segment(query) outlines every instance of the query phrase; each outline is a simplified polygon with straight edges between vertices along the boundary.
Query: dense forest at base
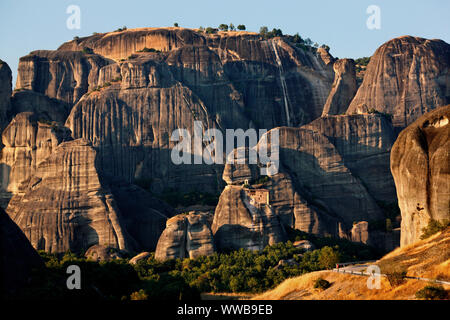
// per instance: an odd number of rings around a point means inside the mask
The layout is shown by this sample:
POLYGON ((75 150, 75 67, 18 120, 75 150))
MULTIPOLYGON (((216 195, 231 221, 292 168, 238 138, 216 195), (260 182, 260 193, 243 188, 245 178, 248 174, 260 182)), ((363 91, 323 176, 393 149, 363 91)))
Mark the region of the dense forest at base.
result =
POLYGON ((62 255, 51 254, 41 251, 39 252, 46 265, 44 269, 33 271, 31 284, 9 299, 37 298, 45 300, 73 299, 124 300, 198 300, 203 292, 259 293, 275 287, 288 278, 315 271, 332 268, 339 262, 378 259, 382 254, 375 249, 366 245, 329 237, 322 238, 296 230, 290 229, 289 234, 290 241, 267 246, 261 253, 242 249, 230 252, 216 253, 210 256, 202 256, 195 259, 174 259, 162 262, 154 259, 154 253, 148 258, 133 265, 129 263, 129 258, 124 258, 98 262, 86 259, 82 254, 66 253, 62 255), (71 265, 78 265, 81 271, 81 289, 67 290, 66 282, 69 275, 66 268, 71 265), (294 246, 293 241, 308 240, 313 243, 316 249, 309 252, 294 246))

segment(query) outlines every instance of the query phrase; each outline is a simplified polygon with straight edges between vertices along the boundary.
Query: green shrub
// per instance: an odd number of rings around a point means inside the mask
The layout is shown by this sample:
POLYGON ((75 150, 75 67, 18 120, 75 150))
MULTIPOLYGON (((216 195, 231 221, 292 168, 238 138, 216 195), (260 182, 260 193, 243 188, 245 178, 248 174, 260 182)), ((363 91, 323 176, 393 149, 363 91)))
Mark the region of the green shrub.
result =
POLYGON ((81 52, 85 54, 94 54, 94 52, 91 48, 87 47, 84 47, 81 52))
POLYGON ((246 26, 244 25, 239 25, 238 24, 237 29, 241 31, 245 31, 246 30, 246 26))
POLYGON ((328 281, 322 278, 317 278, 314 283, 314 287, 315 289, 324 290, 328 289, 331 285, 332 284, 328 281))
POLYGON ((319 259, 319 264, 321 268, 326 269, 331 269, 340 261, 340 257, 339 252, 335 251, 330 247, 326 246, 321 249, 320 248, 319 259))
POLYGON ((422 229, 422 234, 420 238, 422 240, 427 238, 439 232, 444 230, 448 227, 450 226, 450 220, 446 219, 440 222, 436 220, 432 219, 431 219, 426 227, 422 229))
POLYGON ((447 299, 448 295, 448 292, 441 286, 432 285, 428 285, 423 288, 419 290, 415 293, 416 299, 433 300, 443 300, 447 299))
POLYGON ((121 27, 123 28, 119 28, 114 31, 115 32, 121 32, 127 30, 127 27, 125 26, 121 27))
POLYGON ((220 31, 228 31, 229 27, 227 24, 220 24, 218 28, 220 31))
POLYGON ((205 31, 206 31, 207 34, 213 34, 217 32, 217 29, 216 28, 208 27, 207 27, 205 31))
POLYGON ((179 27, 179 25, 176 21, 174 24, 174 27, 179 27))

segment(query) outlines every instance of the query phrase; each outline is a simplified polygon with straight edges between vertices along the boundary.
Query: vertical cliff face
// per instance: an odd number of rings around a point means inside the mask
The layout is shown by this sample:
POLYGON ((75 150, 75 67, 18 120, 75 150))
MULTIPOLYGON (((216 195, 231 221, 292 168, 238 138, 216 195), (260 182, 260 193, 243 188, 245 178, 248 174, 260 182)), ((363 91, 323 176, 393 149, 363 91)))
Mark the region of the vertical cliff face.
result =
POLYGON ((59 143, 47 158, 38 164, 32 175, 20 184, 19 189, 8 204, 7 211, 10 216, 24 232, 33 246, 37 249, 58 253, 68 251, 79 252, 95 245, 100 244, 127 251, 142 250, 153 250, 165 224, 166 218, 172 214, 172 209, 163 203, 150 197, 148 193, 141 189, 122 181, 104 176, 98 168, 95 151, 87 140, 80 139, 59 143))
POLYGON ((450 161, 449 157, 450 143, 449 137, 450 133, 450 106, 445 106, 432 111, 421 117, 401 132, 393 147, 391 155, 391 168, 395 183, 402 216, 401 229, 401 246, 407 245, 419 240, 423 229, 431 219, 438 220, 450 219, 450 202, 448 194, 450 187, 450 161))
POLYGON ((378 201, 389 203, 396 202, 394 182, 390 170, 390 152, 396 138, 390 118, 381 115, 372 114, 368 115, 338 116, 332 116, 322 117, 303 127, 324 134, 336 148, 342 157, 345 164, 351 171, 352 175, 360 179, 371 196, 378 201))
MULTIPOLYGON (((108 83, 112 86, 91 93, 80 101, 73 109, 66 123, 75 138, 84 138, 92 141, 99 153, 102 169, 131 181, 138 179, 153 179, 152 190, 159 191, 168 188, 190 190, 198 188, 200 184, 210 192, 217 192, 220 188, 220 176, 224 166, 188 165, 175 166, 170 160, 170 153, 176 143, 169 140, 173 130, 180 128, 187 129, 193 136, 193 121, 201 121, 205 130, 213 127, 218 129, 259 127, 270 128, 276 125, 291 123, 303 123, 321 114, 323 104, 328 93, 332 74, 323 61, 311 53, 295 49, 282 40, 262 41, 254 36, 222 36, 210 37, 200 34, 207 46, 200 43, 182 43, 166 52, 134 53, 130 58, 113 65, 104 66, 99 73, 99 84, 108 83), (114 82, 118 77, 122 80, 114 82)), ((157 47, 151 43, 146 44, 152 48, 157 47)))
POLYGON ((95 152, 88 142, 83 140, 75 140, 60 144, 55 151, 43 162, 38 167, 35 173, 23 187, 21 194, 15 195, 11 200, 7 209, 8 214, 22 230, 36 249, 51 252, 64 252, 68 250, 78 252, 95 244, 105 244, 121 249, 130 250, 132 246, 120 221, 119 213, 114 200, 109 190, 103 188, 95 164, 95 152))
MULTIPOLYGON (((395 138, 392 126, 389 119, 381 115, 357 115, 353 116, 334 116, 322 117, 301 128, 279 128, 280 142, 280 171, 269 178, 261 180, 260 169, 257 165, 239 164, 226 164, 222 178, 231 186, 242 185, 247 179, 251 185, 258 181, 263 181, 263 188, 269 190, 271 209, 284 225, 304 231, 322 235, 329 234, 346 237, 355 221, 367 220, 373 222, 385 219, 384 214, 375 201, 396 203, 395 188, 389 168, 389 153, 395 138)), ((220 219, 222 211, 227 212, 229 207, 239 211, 239 194, 226 190, 222 193, 215 217, 225 225, 229 221, 220 219)), ((235 156, 239 153, 235 149, 235 156)), ((260 139, 260 145, 264 139, 260 139)))
POLYGON ((100 68, 113 62, 98 55, 85 53, 78 51, 71 52, 39 50, 32 52, 28 55, 19 59, 18 75, 16 85, 16 89, 26 89, 41 93, 72 105, 78 101, 84 94, 97 85, 98 79, 98 75, 100 68))
POLYGON ((322 116, 331 115, 339 115, 345 113, 357 90, 355 67, 355 62, 351 59, 338 59, 333 65, 335 76, 333 84, 330 93, 324 106, 322 116))
POLYGON ((12 91, 12 77, 11 70, 7 64, 4 61, 0 60, 0 128, 2 131, 7 124, 8 114, 11 108, 10 99, 12 91))
POLYGON ((1 205, 6 208, 8 202, 12 195, 19 193, 20 186, 24 181, 28 180, 35 171, 39 164, 49 157, 58 144, 65 140, 71 139, 68 129, 57 124, 53 124, 46 118, 41 118, 33 112, 24 112, 17 114, 3 132, 2 139, 3 148, 1 152, 0 163, 1 172, 0 170, 1 183, 0 187, 1 205))
POLYGON ((450 45, 441 40, 431 40, 408 36, 404 36, 387 42, 378 49, 372 57, 366 71, 363 82, 348 109, 347 114, 362 113, 374 110, 393 115, 394 126, 405 127, 425 113, 436 108, 450 103, 450 78, 449 74, 450 58, 450 45))

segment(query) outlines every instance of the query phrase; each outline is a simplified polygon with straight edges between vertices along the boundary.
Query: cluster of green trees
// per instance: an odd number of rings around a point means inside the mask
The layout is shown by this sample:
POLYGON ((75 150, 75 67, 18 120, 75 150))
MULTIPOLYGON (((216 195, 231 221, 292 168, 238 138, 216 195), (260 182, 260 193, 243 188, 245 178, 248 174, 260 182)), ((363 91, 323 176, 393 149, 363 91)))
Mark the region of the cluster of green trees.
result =
POLYGON ((450 227, 450 220, 446 219, 442 221, 438 221, 433 219, 431 219, 426 227, 422 229, 422 234, 420 238, 423 240, 433 235, 450 227))
POLYGON ((46 269, 34 271, 31 286, 19 294, 18 298, 67 299, 102 299, 125 300, 160 299, 179 300, 200 299, 200 292, 261 292, 272 288, 288 278, 314 271, 333 268, 337 262, 355 260, 374 259, 378 257, 373 249, 363 244, 354 244, 349 241, 332 238, 322 238, 291 229, 288 234, 296 239, 309 239, 315 244, 316 250, 308 252, 294 246, 292 241, 267 246, 262 252, 255 252, 242 249, 226 253, 216 253, 210 256, 204 256, 193 259, 175 259, 162 262, 155 259, 153 253, 149 258, 134 265, 129 264, 127 259, 118 259, 106 262, 95 262, 68 252, 63 257, 39 251, 46 264, 46 269), (81 290, 67 290, 65 283, 67 277, 66 270, 69 265, 78 265, 81 270, 81 290), (279 265, 280 260, 289 260, 288 264, 279 265))
POLYGON ((232 23, 228 24, 220 24, 218 27, 218 28, 209 27, 205 28, 202 26, 199 27, 199 30, 208 34, 213 34, 219 31, 234 31, 238 30, 240 31, 244 31, 246 30, 246 26, 242 24, 238 25, 237 27, 232 23))

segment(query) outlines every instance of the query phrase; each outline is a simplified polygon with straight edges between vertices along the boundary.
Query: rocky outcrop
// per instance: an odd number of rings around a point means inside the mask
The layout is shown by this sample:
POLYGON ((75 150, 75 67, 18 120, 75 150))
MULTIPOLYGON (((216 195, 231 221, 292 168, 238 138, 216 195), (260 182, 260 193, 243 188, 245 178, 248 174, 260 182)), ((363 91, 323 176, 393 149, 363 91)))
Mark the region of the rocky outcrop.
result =
POLYGON ((363 82, 348 109, 347 114, 372 112, 376 111, 391 114, 393 118, 393 124, 397 127, 405 127, 424 114, 436 108, 450 103, 450 45, 441 40, 431 40, 415 37, 405 36, 391 40, 379 47, 371 58, 366 71, 363 82))
POLYGON ((354 242, 359 242, 367 244, 369 240, 369 223, 366 221, 361 221, 354 224, 351 230, 351 240, 354 242))
POLYGON ((0 61, 0 130, 3 130, 7 124, 8 117, 11 107, 10 99, 12 91, 12 75, 11 70, 7 63, 1 60, 0 61))
MULTIPOLYGON (((58 145, 51 155, 38 165, 33 175, 21 185, 19 191, 11 200, 8 206, 7 211, 11 218, 18 224, 35 248, 51 252, 81 251, 98 244, 129 251, 144 249, 147 244, 149 249, 153 249, 156 243, 150 248, 152 239, 159 236, 166 218, 162 213, 149 207, 139 212, 127 213, 130 217, 124 218, 115 199, 114 194, 118 194, 118 190, 112 191, 107 180, 99 172, 96 163, 96 153, 88 141, 79 139, 72 141, 64 142, 58 145), (127 232, 127 228, 130 224, 127 219, 131 219, 135 223, 141 223, 141 229, 136 230, 130 227, 132 233, 136 239, 127 232), (144 232, 150 232, 147 242, 141 244, 139 236, 144 237, 144 232), (158 226, 161 228, 158 235, 158 226)), ((120 189, 124 194, 118 196, 133 198, 133 194, 127 190, 120 189)), ((135 201, 139 203, 142 197, 137 193, 135 201)), ((139 208, 138 203, 130 209, 139 208)), ((119 184, 114 183, 118 189, 119 184)))
POLYGON ((0 164, 1 171, 0 172, 1 183, 0 188, 1 206, 5 208, 10 198, 15 194, 19 193, 19 188, 22 183, 31 177, 40 163, 42 163, 62 141, 71 140, 70 133, 68 129, 50 121, 43 114, 41 118, 33 112, 24 112, 17 114, 3 132, 2 137, 2 143, 4 147, 1 151, 0 164))
POLYGON ((75 103, 86 93, 98 85, 99 72, 101 68, 113 62, 110 60, 95 54, 84 53, 80 51, 57 51, 39 50, 32 52, 28 55, 20 58, 19 62, 16 89, 25 89, 44 94, 51 98, 55 98, 71 105, 75 103))
POLYGON ((450 219, 450 199, 449 195, 450 167, 449 151, 450 147, 450 106, 445 106, 425 114, 401 132, 392 149, 391 156, 391 168, 395 183, 402 216, 401 227, 401 245, 405 246, 419 240, 423 229, 431 219, 440 220, 450 219))
POLYGON ((295 241, 293 244, 294 247, 303 249, 306 251, 312 251, 316 249, 315 245, 311 242, 307 240, 298 240, 300 241, 295 241))
POLYGON ((350 59, 338 59, 333 65, 335 76, 330 93, 324 106, 322 116, 331 115, 339 115, 345 113, 357 90, 357 86, 354 60, 350 59))
POLYGON ((241 248, 252 250, 262 250, 268 245, 286 240, 286 233, 282 224, 279 218, 269 205, 256 205, 253 201, 245 188, 239 186, 227 185, 221 195, 214 216, 212 228, 216 245, 218 250, 237 250, 241 248))
POLYGON ((396 137, 391 121, 388 117, 374 114, 368 115, 336 116, 322 117, 303 127, 325 135, 332 144, 334 145, 344 161, 345 166, 349 168, 353 175, 360 180, 369 193, 375 200, 387 203, 393 203, 397 201, 395 194, 395 187, 390 168, 390 151, 395 141, 396 137))
POLYGON ((210 255, 215 252, 214 241, 207 215, 200 213, 192 212, 190 213, 177 215, 167 220, 167 225, 158 242, 155 254, 155 259, 163 261, 168 259, 185 258, 195 258, 199 256, 210 255))
POLYGON ((20 229, 10 218, 1 207, 0 210, 0 283, 0 298, 6 298, 11 297, 10 295, 15 293, 22 288, 27 285, 30 279, 32 269, 44 267, 43 262, 28 240, 20 229))
POLYGON ((129 260, 129 263, 134 265, 139 263, 141 261, 148 259, 151 255, 151 253, 149 252, 143 252, 135 256, 129 260))
POLYGON ((119 212, 111 193, 103 188, 95 164, 95 152, 88 141, 80 139, 60 144, 54 152, 43 162, 38 167, 34 175, 30 177, 28 183, 24 183, 21 192, 12 198, 8 206, 7 211, 10 216, 20 227, 36 249, 51 252, 65 252, 69 250, 77 252, 97 244, 109 245, 121 249, 131 249, 131 244, 120 221, 119 212))
POLYGON ((327 63, 334 59, 328 53, 319 57, 311 51, 298 48, 281 39, 261 40, 259 35, 245 32, 209 34, 183 28, 145 28, 90 36, 65 43, 57 51, 34 51, 20 60, 17 88, 26 88, 70 104, 76 104, 65 124, 72 130, 74 138, 84 138, 92 142, 98 153, 102 170, 112 175, 121 177, 130 182, 137 180, 152 180, 152 191, 160 192, 167 188, 188 190, 197 190, 199 185, 208 186, 209 192, 215 193, 222 189, 221 175, 224 166, 175 166, 170 160, 170 153, 176 143, 169 140, 173 130, 180 128, 186 129, 192 134, 193 120, 203 121, 204 130, 211 128, 227 129, 256 127, 269 129, 276 126, 304 124, 320 116, 334 77, 333 71, 327 63))
MULTIPOLYGON (((259 181, 263 182, 263 187, 270 192, 270 207, 283 224, 310 233, 347 237, 354 221, 360 221, 364 217, 369 221, 384 221, 385 215, 376 202, 396 203, 394 184, 389 168, 389 155, 395 136, 389 119, 381 115, 356 115, 354 116, 333 116, 323 117, 301 128, 279 128, 279 153, 280 165, 279 172, 265 179, 261 179, 260 166, 246 164, 227 164, 222 178, 230 185, 237 188, 247 179, 252 186, 259 181)), ((225 189, 221 196, 223 207, 237 208, 240 202, 238 193, 225 189)), ((262 137, 259 144, 267 138, 262 137)), ((272 133, 274 129, 264 137, 272 133)))

